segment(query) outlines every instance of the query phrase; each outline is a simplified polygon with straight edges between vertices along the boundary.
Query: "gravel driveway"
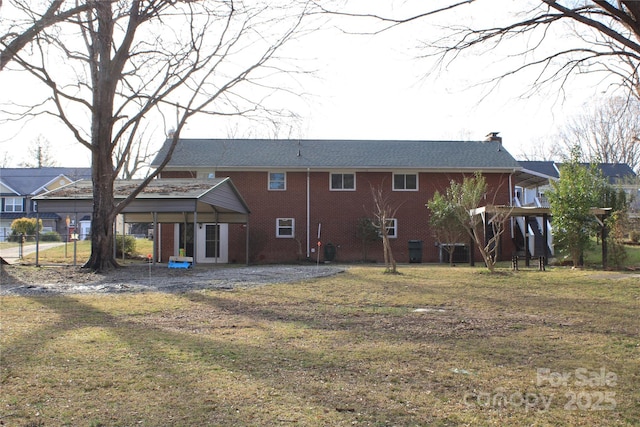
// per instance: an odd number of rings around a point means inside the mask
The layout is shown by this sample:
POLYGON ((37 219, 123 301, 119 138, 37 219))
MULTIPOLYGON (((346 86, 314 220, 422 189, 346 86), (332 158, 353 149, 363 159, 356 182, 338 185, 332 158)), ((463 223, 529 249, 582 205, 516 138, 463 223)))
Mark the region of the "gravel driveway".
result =
POLYGON ((204 289, 231 289, 253 287, 277 283, 287 283, 334 275, 345 271, 345 267, 333 265, 279 265, 238 267, 234 266, 197 266, 191 269, 168 269, 166 265, 132 265, 104 274, 89 273, 73 267, 40 267, 4 266, 0 283, 0 295, 39 295, 97 293, 114 293, 155 291, 162 292, 185 292, 204 289))

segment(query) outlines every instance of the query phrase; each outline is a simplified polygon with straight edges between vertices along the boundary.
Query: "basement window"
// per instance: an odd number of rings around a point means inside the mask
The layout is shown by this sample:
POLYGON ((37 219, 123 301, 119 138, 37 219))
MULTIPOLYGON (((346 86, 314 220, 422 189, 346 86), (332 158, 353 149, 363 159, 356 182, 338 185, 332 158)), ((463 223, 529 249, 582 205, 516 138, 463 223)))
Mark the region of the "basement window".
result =
POLYGON ((294 238, 294 232, 295 218, 276 218, 276 238, 294 238))

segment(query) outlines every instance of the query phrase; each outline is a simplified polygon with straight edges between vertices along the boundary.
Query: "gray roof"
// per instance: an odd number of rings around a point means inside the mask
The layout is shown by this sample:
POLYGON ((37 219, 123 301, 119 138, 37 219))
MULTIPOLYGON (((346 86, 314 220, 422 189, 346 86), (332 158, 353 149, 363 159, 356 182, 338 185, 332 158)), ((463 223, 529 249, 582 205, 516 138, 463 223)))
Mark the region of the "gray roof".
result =
POLYGON ((519 162, 525 170, 533 172, 548 177, 559 178, 559 174, 555 162, 551 161, 521 161, 519 162))
POLYGON ((625 163, 600 163, 596 165, 603 173, 604 177, 608 178, 610 183, 616 183, 626 178, 633 178, 637 175, 635 173, 629 165, 625 163))
MULTIPOLYGON (((229 178, 217 178, 209 180, 190 180, 171 179, 167 180, 155 179, 151 181, 136 198, 136 200, 124 208, 124 212, 156 211, 160 212, 173 211, 176 205, 182 209, 186 206, 194 207, 196 202, 204 202, 222 211, 249 213, 249 208, 229 178)), ((93 188, 91 180, 81 180, 32 198, 38 202, 38 211, 43 212, 56 212, 61 206, 82 205, 85 210, 90 210, 93 203, 93 188)), ((126 198, 141 184, 143 180, 115 180, 114 185, 114 198, 117 203, 126 198)))
MULTIPOLYGON (((625 178, 632 178, 637 175, 627 163, 597 163, 596 165, 600 170, 605 178, 607 178, 610 183, 616 183, 625 178)), ((533 173, 544 177, 558 179, 559 177, 559 170, 562 166, 562 163, 558 163, 551 161, 520 161, 524 171, 533 173)), ((590 164, 588 163, 582 163, 582 165, 587 166, 590 164)))
MULTIPOLYGON (((520 165, 499 142, 471 141, 426 141, 404 140, 307 140, 253 139, 180 139, 168 167, 173 168, 222 168, 255 169, 265 168, 304 169, 308 168, 319 169, 448 169, 489 170, 493 169, 506 170, 520 169, 520 165)), ((151 165, 157 167, 165 155, 171 142, 167 140, 151 165)))
POLYGON ((45 167, 41 168, 0 168, 0 182, 11 188, 20 195, 29 195, 34 193, 60 176, 64 176, 73 181, 91 178, 91 168, 76 168, 54 167, 45 167))

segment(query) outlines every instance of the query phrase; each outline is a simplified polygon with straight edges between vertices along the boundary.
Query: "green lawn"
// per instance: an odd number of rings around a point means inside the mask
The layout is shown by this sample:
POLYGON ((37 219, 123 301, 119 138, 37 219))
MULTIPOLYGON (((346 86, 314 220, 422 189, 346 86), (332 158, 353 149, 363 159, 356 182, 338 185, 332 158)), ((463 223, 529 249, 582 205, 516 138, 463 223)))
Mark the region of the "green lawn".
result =
MULTIPOLYGON (((75 250, 76 265, 82 265, 88 260, 91 252, 91 241, 86 241, 71 242, 49 249, 39 252, 38 263, 45 264, 73 264, 75 250)), ((135 253, 134 256, 138 256, 145 257, 152 252, 153 242, 147 239, 136 239, 135 253)), ((24 261, 28 263, 35 263, 35 254, 31 254, 24 257, 24 261)), ((123 260, 118 257, 118 262, 126 264, 127 260, 123 260)))
MULTIPOLYGON (((590 248, 584 253, 584 260, 585 266, 589 267, 602 268, 602 248, 600 243, 593 241, 590 248)), ((640 245, 625 245, 626 259, 623 265, 629 267, 640 268, 640 245)), ((569 259, 568 255, 563 253, 562 251, 559 251, 557 261, 559 262, 565 259, 569 259)), ((609 265, 609 269, 615 266, 609 265)))
POLYGON ((388 426, 486 426, 490 425, 581 426, 637 426, 640 393, 640 276, 626 273, 562 269, 512 272, 506 269, 490 275, 484 268, 425 266, 400 266, 401 275, 382 274, 382 266, 354 267, 335 277, 235 291, 203 291, 180 294, 163 293, 34 297, 2 297, 0 424, 11 426, 246 426, 275 425, 324 426, 357 425, 388 426))

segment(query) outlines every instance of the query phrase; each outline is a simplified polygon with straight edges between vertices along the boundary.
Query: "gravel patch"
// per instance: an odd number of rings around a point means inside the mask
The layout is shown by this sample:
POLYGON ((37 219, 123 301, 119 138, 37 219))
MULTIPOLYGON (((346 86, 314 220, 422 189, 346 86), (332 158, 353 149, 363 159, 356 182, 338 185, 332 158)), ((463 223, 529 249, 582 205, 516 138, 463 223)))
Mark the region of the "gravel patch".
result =
POLYGON ((189 269, 169 269, 164 265, 149 266, 145 265, 131 265, 103 274, 86 272, 76 267, 40 267, 4 266, 0 279, 0 295, 43 295, 66 294, 142 292, 163 292, 178 293, 206 289, 217 289, 228 290, 261 286, 278 283, 291 283, 321 277, 331 276, 345 271, 345 267, 333 265, 321 265, 285 266, 281 265, 237 267, 233 266, 199 266, 189 269))

